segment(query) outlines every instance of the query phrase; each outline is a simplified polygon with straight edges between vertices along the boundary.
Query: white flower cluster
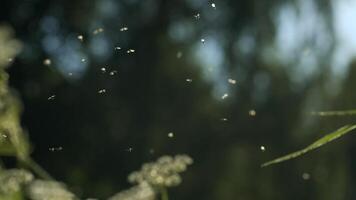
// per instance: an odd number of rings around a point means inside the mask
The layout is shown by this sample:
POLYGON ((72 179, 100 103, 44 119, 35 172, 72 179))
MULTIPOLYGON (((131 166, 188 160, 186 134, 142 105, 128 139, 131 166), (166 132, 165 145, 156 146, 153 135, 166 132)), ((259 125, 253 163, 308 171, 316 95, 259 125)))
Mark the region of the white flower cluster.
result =
POLYGON ((155 198, 155 193, 152 187, 146 182, 142 182, 142 183, 127 190, 121 192, 108 199, 109 200, 154 200, 155 198))
POLYGON ((8 65, 9 61, 12 61, 13 57, 16 56, 21 49, 21 43, 17 40, 12 37, 13 34, 11 29, 8 27, 4 26, 0 26, 0 67, 4 67, 8 65))
POLYGON ((58 182, 52 181, 35 180, 28 186, 27 191, 27 192, 29 196, 32 200, 74 200, 76 199, 75 195, 68 191, 64 185, 58 182))
POLYGON ((25 170, 15 169, 11 169, 13 170, 7 170, 1 171, 0 176, 0 194, 5 194, 12 193, 20 191, 23 185, 28 183, 33 180, 33 175, 29 172, 25 170))
POLYGON ((193 159, 186 155, 178 155, 174 157, 168 156, 164 156, 158 159, 157 162, 151 163, 147 163, 143 165, 140 171, 136 171, 129 175, 129 182, 134 183, 141 183, 146 182, 152 186, 163 187, 170 187, 180 185, 181 181, 180 173, 186 170, 187 166, 193 163, 193 159))

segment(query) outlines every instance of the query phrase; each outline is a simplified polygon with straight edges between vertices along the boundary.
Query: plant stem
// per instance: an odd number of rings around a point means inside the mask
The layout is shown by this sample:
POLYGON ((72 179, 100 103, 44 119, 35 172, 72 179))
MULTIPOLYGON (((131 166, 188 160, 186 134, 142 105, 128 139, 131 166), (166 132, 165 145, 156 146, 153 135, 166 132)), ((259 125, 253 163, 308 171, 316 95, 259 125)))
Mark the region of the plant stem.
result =
POLYGON ((160 187, 161 199, 162 200, 169 200, 168 193, 167 189, 164 187, 160 187))
POLYGON ((28 167, 41 178, 43 179, 50 180, 54 180, 49 174, 48 172, 47 172, 39 165, 33 160, 31 158, 27 158, 29 159, 23 160, 23 163, 28 167))

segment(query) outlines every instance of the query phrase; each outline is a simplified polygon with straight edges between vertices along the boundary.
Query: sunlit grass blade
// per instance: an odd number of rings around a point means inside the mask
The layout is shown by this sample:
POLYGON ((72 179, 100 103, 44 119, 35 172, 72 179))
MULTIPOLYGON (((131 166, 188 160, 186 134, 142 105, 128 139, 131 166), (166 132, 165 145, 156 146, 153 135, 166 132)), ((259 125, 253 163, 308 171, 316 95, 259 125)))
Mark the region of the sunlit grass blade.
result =
POLYGON ((275 164, 289 160, 297 157, 302 155, 306 153, 330 142, 346 134, 355 129, 356 129, 356 125, 347 125, 321 138, 310 145, 303 149, 286 155, 270 161, 265 163, 261 165, 261 167, 265 167, 270 165, 275 164))
POLYGON ((356 115, 356 110, 340 110, 338 111, 327 111, 311 112, 312 115, 325 116, 337 116, 352 115, 356 115))

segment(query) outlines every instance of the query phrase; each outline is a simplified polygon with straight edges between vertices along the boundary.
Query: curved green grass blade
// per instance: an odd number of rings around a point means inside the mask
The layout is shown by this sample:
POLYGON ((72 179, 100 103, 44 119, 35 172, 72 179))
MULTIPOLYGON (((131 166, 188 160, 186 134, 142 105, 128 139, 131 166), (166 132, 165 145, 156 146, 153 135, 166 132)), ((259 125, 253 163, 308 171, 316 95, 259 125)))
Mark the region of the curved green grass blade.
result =
POLYGON ((312 115, 316 115, 324 117, 325 116, 337 116, 352 115, 356 115, 356 110, 341 110, 337 111, 325 111, 315 112, 311 112, 312 115))
POLYGON ((303 149, 286 155, 270 161, 265 163, 261 165, 261 167, 265 167, 270 165, 275 164, 298 157, 306 153, 330 142, 346 134, 355 129, 356 129, 356 125, 346 125, 335 131, 321 138, 310 145, 303 149))

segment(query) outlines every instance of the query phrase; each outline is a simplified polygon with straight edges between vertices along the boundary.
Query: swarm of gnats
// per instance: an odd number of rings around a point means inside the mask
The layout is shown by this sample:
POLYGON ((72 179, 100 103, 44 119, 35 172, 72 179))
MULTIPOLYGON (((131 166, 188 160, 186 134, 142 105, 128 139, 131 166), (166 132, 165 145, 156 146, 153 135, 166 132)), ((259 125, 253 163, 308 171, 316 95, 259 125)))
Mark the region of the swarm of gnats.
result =
POLYGON ((146 182, 152 186, 167 187, 178 186, 181 182, 181 178, 180 173, 186 170, 187 166, 193 163, 193 160, 189 156, 185 155, 177 155, 174 157, 168 156, 164 156, 160 158, 154 163, 147 163, 143 165, 140 171, 136 171, 129 175, 129 182, 134 183, 139 183, 146 182))
MULTIPOLYGON (((10 28, 0 26, 0 200, 22 200, 26 199, 37 200, 79 200, 64 184, 56 181, 30 157, 30 144, 24 130, 22 129, 20 120, 21 108, 20 100, 11 92, 8 82, 8 76, 6 68, 12 61, 21 48, 21 42, 12 37, 12 32, 10 28), (21 164, 22 168, 18 169, 9 169, 5 167, 1 161, 3 156, 14 156, 21 164)), ((108 199, 111 200, 155 200, 159 193, 162 200, 168 200, 168 194, 165 188, 175 186, 181 183, 180 173, 186 170, 187 166, 193 162, 189 156, 185 155, 178 155, 174 157, 166 156, 159 158, 157 162, 144 164, 141 170, 133 173, 129 177, 129 182, 136 184, 127 190, 120 192, 108 199)), ((103 31, 103 29, 98 29, 98 33, 103 31)), ((54 95, 49 98, 54 98, 54 95)))

